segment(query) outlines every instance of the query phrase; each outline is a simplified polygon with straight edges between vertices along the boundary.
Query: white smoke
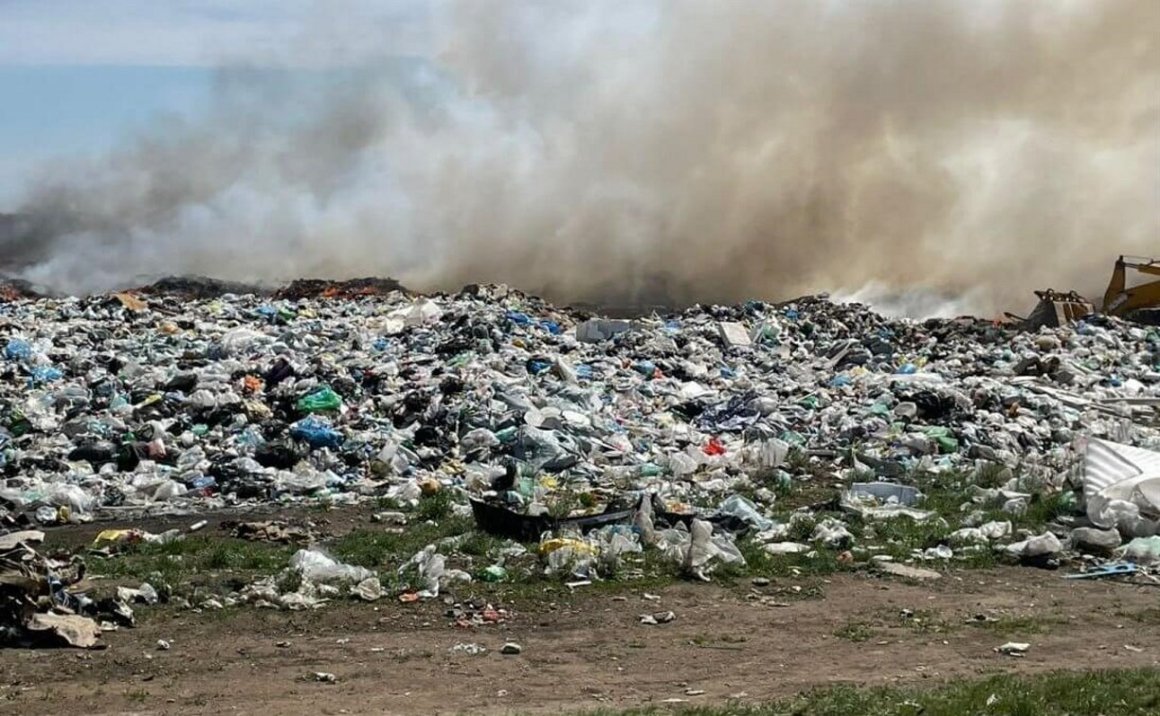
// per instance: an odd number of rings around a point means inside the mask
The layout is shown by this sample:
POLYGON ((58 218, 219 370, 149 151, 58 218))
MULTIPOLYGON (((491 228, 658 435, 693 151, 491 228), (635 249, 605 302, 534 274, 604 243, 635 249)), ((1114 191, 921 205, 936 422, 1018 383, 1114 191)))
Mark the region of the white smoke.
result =
MULTIPOLYGON (((880 2, 636 0, 468 0, 434 5, 433 52, 422 60, 375 62, 272 83, 263 72, 226 73, 207 120, 183 125, 167 122, 96 163, 49 167, 23 209, 49 226, 33 249, 4 257, 28 279, 73 291, 104 290, 143 275, 197 273, 244 280, 391 274, 416 288, 452 288, 466 282, 502 281, 568 301, 775 299, 877 284, 889 294, 963 297, 945 310, 987 312, 1025 308, 1035 287, 1099 291, 1114 255, 1160 253, 1160 3, 1150 0, 1039 3, 943 0, 884 0, 880 2)), ((333 67, 351 27, 332 22, 286 54, 315 53, 333 67)), ((390 25, 380 28, 389 55, 390 25)))

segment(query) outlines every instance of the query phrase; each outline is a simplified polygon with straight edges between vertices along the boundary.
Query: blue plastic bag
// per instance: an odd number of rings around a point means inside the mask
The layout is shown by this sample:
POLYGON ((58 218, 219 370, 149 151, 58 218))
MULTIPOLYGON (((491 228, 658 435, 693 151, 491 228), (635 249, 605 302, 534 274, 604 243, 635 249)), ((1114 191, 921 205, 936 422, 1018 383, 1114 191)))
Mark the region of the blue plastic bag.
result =
POLYGON ((7 359, 12 360, 25 361, 32 357, 32 347, 28 342, 17 338, 11 338, 8 342, 5 348, 5 355, 7 359))
POLYGON ((293 438, 305 441, 313 448, 338 448, 342 443, 345 437, 327 421, 314 416, 310 416, 291 426, 290 433, 293 438))
POLYGON ((59 369, 53 366, 37 366, 31 369, 28 382, 29 386, 36 386, 43 385, 60 380, 63 376, 63 372, 59 369))
POLYGON ((531 324, 532 320, 527 314, 516 311, 508 311, 506 317, 509 322, 522 326, 527 326, 531 324))

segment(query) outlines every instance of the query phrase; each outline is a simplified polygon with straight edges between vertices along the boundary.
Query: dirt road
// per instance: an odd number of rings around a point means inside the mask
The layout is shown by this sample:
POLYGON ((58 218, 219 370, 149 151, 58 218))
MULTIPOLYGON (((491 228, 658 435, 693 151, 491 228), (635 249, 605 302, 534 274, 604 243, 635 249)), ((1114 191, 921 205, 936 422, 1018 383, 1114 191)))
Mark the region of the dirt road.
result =
POLYGON ((442 602, 408 605, 385 601, 372 605, 342 604, 311 613, 281 613, 248 609, 203 614, 159 608, 144 610, 139 628, 108 634, 106 652, 0 650, 0 711, 25 714, 102 713, 237 713, 324 714, 367 713, 550 712, 671 703, 753 702, 838 682, 865 684, 909 683, 1008 671, 1154 666, 1160 651, 1160 590, 1117 583, 1065 581, 1060 574, 1021 567, 984 571, 963 571, 930 584, 908 584, 867 574, 846 574, 810 583, 779 579, 767 586, 675 585, 648 599, 640 592, 611 593, 598 588, 545 604, 526 599, 503 624, 466 629, 453 626, 442 602), (1032 644, 1024 659, 998 655, 992 649, 1009 640, 1032 644), (639 615, 669 610, 677 615, 672 624, 640 625, 639 615), (489 650, 479 657, 448 651, 460 643, 479 643, 489 650), (498 653, 505 641, 519 642, 524 652, 512 657, 498 653), (314 672, 334 673, 336 684, 314 681, 314 672), (168 652, 157 649, 159 638, 172 644, 168 652))

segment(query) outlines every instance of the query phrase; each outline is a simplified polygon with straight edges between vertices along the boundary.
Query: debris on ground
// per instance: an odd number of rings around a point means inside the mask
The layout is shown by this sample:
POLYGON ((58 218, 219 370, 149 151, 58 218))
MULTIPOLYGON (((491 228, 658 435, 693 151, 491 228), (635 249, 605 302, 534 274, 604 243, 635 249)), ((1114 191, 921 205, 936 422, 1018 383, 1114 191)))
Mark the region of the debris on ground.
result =
POLYGON ((994 649, 995 652, 1007 656, 1020 657, 1024 656, 1030 648, 1030 644, 1026 643, 1008 642, 994 649))
POLYGON ((222 530, 227 530, 232 537, 249 540, 288 544, 309 543, 315 539, 314 535, 308 528, 292 526, 284 522, 276 521, 247 522, 231 521, 223 521, 220 526, 222 530))
POLYGON ((666 611, 649 614, 640 615, 640 623, 646 625, 657 625, 670 623, 676 619, 676 614, 671 611, 666 611))
POLYGON ((892 562, 876 562, 877 570, 890 575, 920 581, 929 581, 941 579, 942 575, 938 572, 932 570, 909 566, 892 562))
POLYGON ((475 643, 458 643, 450 648, 448 652, 455 654, 463 654, 471 656, 476 656, 484 654, 488 651, 483 645, 475 643))
MULTIPOLYGON (((63 563, 45 557, 35 548, 45 539, 42 531, 26 530, 0 535, 0 646, 104 648, 100 640, 103 629, 95 617, 106 618, 131 626, 133 622, 132 610, 123 602, 111 600, 96 602, 71 589, 85 578, 85 566, 81 560, 63 563)), ((108 629, 116 628, 116 624, 111 621, 108 629)))

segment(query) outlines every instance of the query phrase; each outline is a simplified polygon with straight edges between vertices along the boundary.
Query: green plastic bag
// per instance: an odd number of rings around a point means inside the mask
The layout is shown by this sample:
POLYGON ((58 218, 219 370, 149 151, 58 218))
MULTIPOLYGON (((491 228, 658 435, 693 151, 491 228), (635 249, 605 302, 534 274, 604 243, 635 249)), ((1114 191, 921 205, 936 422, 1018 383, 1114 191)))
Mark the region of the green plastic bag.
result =
POLYGON ((342 406, 341 398, 329 386, 323 386, 299 399, 297 403, 297 409, 303 413, 337 412, 342 406))
POLYGON ((960 445, 959 441, 953 437, 950 430, 943 426, 931 426, 925 430, 926 436, 932 439, 937 443, 942 454, 948 454, 958 452, 960 445))
POLYGON ((497 564, 493 564, 484 569, 480 576, 482 581, 495 583, 504 581, 507 577, 507 572, 505 568, 497 564))

